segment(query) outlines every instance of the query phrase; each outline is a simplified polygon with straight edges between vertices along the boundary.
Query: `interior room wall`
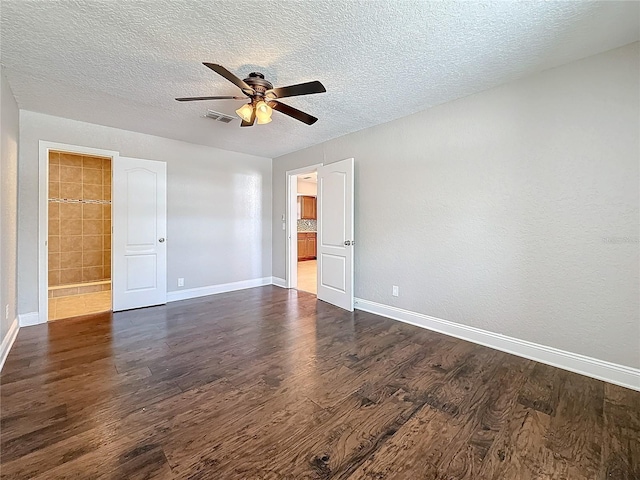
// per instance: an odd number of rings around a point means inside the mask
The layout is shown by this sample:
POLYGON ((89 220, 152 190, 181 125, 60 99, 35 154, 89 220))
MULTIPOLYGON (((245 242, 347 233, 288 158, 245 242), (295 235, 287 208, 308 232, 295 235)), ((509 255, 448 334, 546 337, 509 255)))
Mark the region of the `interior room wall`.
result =
MULTIPOLYGON (((19 213, 20 211, 18 258, 19 314, 38 311, 38 149, 40 140, 119 151, 124 156, 167 162, 168 231, 167 236, 168 291, 175 291, 267 277, 271 277, 271 159, 217 149, 164 138, 21 110, 20 123, 19 213), (185 287, 177 288, 178 277, 185 278, 185 287)), ((215 128, 227 128, 212 125, 212 134, 216 134, 215 128)))
MULTIPOLYGON (((356 297, 631 367, 640 367, 639 246, 640 70, 638 42, 411 115, 274 159, 273 168, 273 225, 278 226, 285 211, 285 171, 355 157, 355 293, 356 297), (399 285, 399 298, 391 295, 392 285, 399 285)), ((273 277, 285 278, 285 234, 280 228, 273 228, 273 277)))
POLYGON ((0 203, 0 338, 4 341, 12 323, 16 318, 17 292, 17 219, 18 165, 19 125, 19 110, 13 94, 0 64, 0 203))

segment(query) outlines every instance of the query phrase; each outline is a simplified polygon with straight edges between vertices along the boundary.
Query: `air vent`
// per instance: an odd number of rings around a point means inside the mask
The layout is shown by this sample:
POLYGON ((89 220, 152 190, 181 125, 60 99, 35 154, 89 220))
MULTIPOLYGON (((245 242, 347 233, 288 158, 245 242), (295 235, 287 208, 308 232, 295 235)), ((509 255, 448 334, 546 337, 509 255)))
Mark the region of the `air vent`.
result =
POLYGON ((211 110, 207 110, 205 117, 224 123, 230 123, 236 118, 222 113, 211 110))

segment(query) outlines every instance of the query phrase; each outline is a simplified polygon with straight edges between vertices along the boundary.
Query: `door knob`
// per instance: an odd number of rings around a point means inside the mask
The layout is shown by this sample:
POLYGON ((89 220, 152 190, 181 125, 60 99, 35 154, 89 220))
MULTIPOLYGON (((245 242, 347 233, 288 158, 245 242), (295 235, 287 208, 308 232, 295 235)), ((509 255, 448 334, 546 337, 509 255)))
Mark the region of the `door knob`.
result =
POLYGON ((163 243, 165 240, 165 238, 160 238, 158 241, 161 243, 163 243))
POLYGON ((347 246, 351 245, 351 242, 348 240, 347 239, 344 243, 345 246, 347 246))

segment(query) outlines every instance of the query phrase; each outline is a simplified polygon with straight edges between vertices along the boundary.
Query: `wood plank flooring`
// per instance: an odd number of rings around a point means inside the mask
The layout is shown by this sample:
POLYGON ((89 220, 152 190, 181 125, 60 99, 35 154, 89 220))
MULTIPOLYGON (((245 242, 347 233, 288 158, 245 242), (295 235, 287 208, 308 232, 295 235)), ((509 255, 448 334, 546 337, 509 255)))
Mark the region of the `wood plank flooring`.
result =
POLYGON ((0 377, 1 398, 0 473, 1 479, 363 479, 497 479, 640 480, 640 393, 363 312, 349 313, 318 301, 310 294, 268 286, 115 314, 100 314, 21 329, 0 377))

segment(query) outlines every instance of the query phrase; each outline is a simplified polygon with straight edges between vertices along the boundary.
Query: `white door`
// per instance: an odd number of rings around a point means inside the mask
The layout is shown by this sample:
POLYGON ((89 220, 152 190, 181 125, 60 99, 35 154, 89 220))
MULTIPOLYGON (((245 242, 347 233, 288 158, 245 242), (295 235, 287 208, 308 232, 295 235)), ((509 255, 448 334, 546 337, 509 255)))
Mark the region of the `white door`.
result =
POLYGON ((353 273, 354 223, 354 160, 352 158, 318 167, 318 176, 317 207, 318 221, 317 256, 317 298, 350 311, 354 310, 353 291, 354 277, 353 273))
POLYGON ((113 165, 113 193, 112 197, 113 233, 113 271, 112 276, 113 310, 117 311, 162 304, 166 302, 166 164, 162 162, 122 157, 115 157, 113 165))

